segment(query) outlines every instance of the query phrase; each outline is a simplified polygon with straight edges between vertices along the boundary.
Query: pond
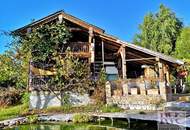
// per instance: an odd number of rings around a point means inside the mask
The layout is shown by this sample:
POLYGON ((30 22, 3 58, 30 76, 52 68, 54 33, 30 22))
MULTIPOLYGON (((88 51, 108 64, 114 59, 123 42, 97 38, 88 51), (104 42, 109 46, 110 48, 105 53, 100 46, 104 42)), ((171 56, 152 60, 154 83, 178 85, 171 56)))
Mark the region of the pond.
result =
POLYGON ((61 123, 57 124, 53 123, 47 123, 37 124, 21 125, 16 127, 5 129, 8 130, 148 130, 146 129, 152 130, 158 129, 157 128, 156 124, 152 123, 139 122, 131 123, 129 129, 129 126, 126 121, 118 121, 114 122, 113 126, 112 127, 109 121, 105 121, 107 122, 101 122, 101 124, 91 123, 85 124, 81 124, 65 123, 61 123))

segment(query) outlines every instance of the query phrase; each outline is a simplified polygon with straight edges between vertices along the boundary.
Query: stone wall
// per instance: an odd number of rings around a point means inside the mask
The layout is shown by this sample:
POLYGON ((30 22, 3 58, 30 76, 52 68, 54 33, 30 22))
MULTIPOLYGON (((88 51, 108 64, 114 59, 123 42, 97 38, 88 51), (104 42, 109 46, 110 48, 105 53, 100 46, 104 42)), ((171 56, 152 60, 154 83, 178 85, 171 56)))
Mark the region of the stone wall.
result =
MULTIPOLYGON (((60 101, 53 93, 46 91, 31 91, 30 96, 30 109, 40 109, 50 107, 56 107, 61 106, 61 102, 60 101)), ((79 94, 73 93, 69 93, 69 98, 70 96, 69 100, 70 104, 78 106, 76 105, 86 105, 90 103, 91 101, 88 95, 88 94, 81 95, 79 94)))
POLYGON ((157 95, 157 96, 152 95, 147 96, 141 95, 130 95, 126 96, 114 96, 107 98, 107 104, 116 104, 120 107, 124 109, 128 109, 145 110, 159 110, 161 109, 160 104, 162 101, 162 100, 161 96, 157 95))
MULTIPOLYGON (((134 88, 130 88, 128 85, 128 83, 124 83, 124 81, 121 85, 122 91, 122 95, 115 95, 115 94, 117 90, 113 90, 110 83, 108 81, 106 84, 106 98, 107 104, 116 104, 120 107, 125 109, 129 109, 148 110, 160 110, 162 109, 162 105, 163 103, 168 101, 169 99, 169 95, 170 95, 167 90, 164 83, 160 82, 159 85, 160 85, 158 90, 158 88, 150 89, 146 89, 144 84, 139 82, 138 87, 134 88)), ((121 91, 120 89, 119 91, 121 91)))

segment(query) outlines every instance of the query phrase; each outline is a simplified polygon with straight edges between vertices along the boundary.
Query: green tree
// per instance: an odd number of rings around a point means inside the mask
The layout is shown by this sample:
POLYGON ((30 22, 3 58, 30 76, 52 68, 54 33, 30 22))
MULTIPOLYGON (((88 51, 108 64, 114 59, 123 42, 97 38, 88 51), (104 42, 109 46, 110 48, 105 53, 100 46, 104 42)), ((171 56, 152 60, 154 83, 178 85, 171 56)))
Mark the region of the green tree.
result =
POLYGON ((186 27, 184 28, 183 28, 181 33, 177 40, 176 45, 176 49, 175 54, 176 58, 182 59, 185 60, 189 60, 190 62, 190 27, 186 27))
POLYGON ((102 105, 106 103, 106 92, 105 88, 106 82, 106 73, 104 68, 102 68, 98 77, 98 80, 96 82, 96 87, 95 89, 92 97, 95 101, 97 105, 102 105))
POLYGON ((188 74, 186 78, 186 84, 189 88, 190 90, 190 74, 189 76, 190 68, 190 27, 184 27, 182 30, 180 35, 177 40, 176 45, 176 50, 174 54, 176 58, 182 59, 185 63, 184 65, 178 68, 178 71, 183 70, 187 70, 188 72, 188 74))
POLYGON ((91 81, 90 68, 89 64, 85 63, 85 61, 81 61, 77 58, 73 56, 72 52, 66 49, 65 56, 62 57, 62 56, 58 54, 53 57, 55 64, 54 69, 55 67, 55 75, 51 77, 51 79, 47 82, 46 86, 44 86, 46 90, 48 90, 56 95, 59 100, 63 103, 68 103, 68 92, 81 93, 79 94, 87 93, 91 88, 91 81), (59 97, 59 94, 61 94, 61 97, 59 97), (59 92, 57 95, 57 91, 59 92))
POLYGON ((1 64, 0 71, 0 86, 9 87, 20 87, 24 88, 26 84, 24 79, 22 77, 23 73, 22 62, 21 62, 17 59, 16 59, 14 54, 11 50, 7 51, 3 54, 0 55, 0 66, 1 64))
MULTIPOLYGON (((46 68, 46 70, 54 71, 54 75, 50 76, 48 81, 46 81, 42 79, 45 84, 41 89, 50 91, 50 92, 54 93, 57 98, 63 103, 66 92, 75 92, 82 93, 88 91, 90 88, 90 73, 88 64, 85 63, 85 61, 81 61, 72 55, 72 53, 68 50, 67 49, 69 43, 68 42, 71 36, 71 35, 64 23, 50 23, 52 24, 48 24, 42 25, 36 28, 33 28, 32 31, 24 36, 17 38, 19 39, 16 43, 18 50, 19 55, 23 57, 28 57, 28 55, 30 56, 30 61, 31 59, 34 64, 37 63, 41 63, 45 65, 51 64, 50 68, 46 68), (61 97, 58 96, 61 94, 61 97)), ((25 58, 28 60, 29 58, 25 58)))
POLYGON ((18 35, 16 35, 11 32, 5 31, 1 31, 0 35, 6 37, 13 40, 8 45, 9 47, 7 51, 0 55, 0 62, 1 66, 0 71, 0 86, 9 87, 25 88, 27 87, 28 77, 28 73, 29 61, 30 57, 31 57, 29 52, 24 52, 22 48, 24 48, 23 47, 21 43, 21 37, 18 35))
POLYGON ((173 12, 168 8, 161 4, 158 12, 155 14, 150 13, 145 16, 144 19, 143 23, 139 25, 140 33, 135 35, 134 39, 134 43, 143 47, 156 51, 166 54, 173 54, 171 53, 175 51, 176 42, 177 38, 178 37, 183 26, 182 22, 177 18, 174 12, 173 12))
POLYGON ((2 32, 1 35, 5 35, 11 37, 12 39, 11 43, 9 45, 9 50, 1 56, 0 62, 1 64, 0 74, 1 72, 0 80, 1 84, 5 86, 11 86, 7 83, 11 83, 11 85, 22 88, 27 88, 28 78, 29 64, 30 60, 38 62, 43 62, 47 61, 52 58, 51 57, 53 53, 52 53, 54 48, 60 51, 59 49, 64 46, 59 47, 59 42, 64 44, 61 45, 65 45, 65 44, 68 39, 70 35, 65 25, 66 24, 52 24, 48 25, 43 25, 32 30, 32 32, 25 35, 15 32, 9 33, 11 32, 2 32))
POLYGON ((0 73, 0 82, 1 86, 5 86, 5 84, 10 83, 10 84, 15 83, 16 74, 14 73, 13 73, 15 69, 13 64, 14 64, 12 59, 5 54, 1 54, 3 55, 0 55, 0 66, 1 64, 0 73), (9 82, 12 81, 12 83, 9 82))
POLYGON ((67 28, 64 23, 50 23, 52 24, 48 24, 42 25, 36 28, 33 28, 32 31, 25 36, 19 37, 19 39, 17 43, 18 49, 19 47, 19 52, 23 53, 25 54, 29 52, 31 55, 31 59, 34 61, 39 62, 37 61, 43 62, 47 62, 52 60, 50 59, 54 56, 52 55, 57 52, 62 53, 65 51, 66 44, 71 36, 68 29, 67 28))

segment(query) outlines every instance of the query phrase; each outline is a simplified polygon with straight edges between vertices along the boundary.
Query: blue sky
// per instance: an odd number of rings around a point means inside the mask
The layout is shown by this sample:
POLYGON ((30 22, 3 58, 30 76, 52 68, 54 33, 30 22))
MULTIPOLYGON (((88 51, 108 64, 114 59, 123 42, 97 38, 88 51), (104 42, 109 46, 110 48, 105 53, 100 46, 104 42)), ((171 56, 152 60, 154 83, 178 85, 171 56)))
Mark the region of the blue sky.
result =
MULTIPOLYGON (((0 30, 10 31, 18 28, 30 23, 32 19, 38 19, 60 10, 65 10, 66 12, 71 14, 90 23, 98 26, 106 30, 107 33, 114 35, 123 40, 131 42, 134 36, 138 31, 138 25, 143 21, 143 17, 149 12, 154 12, 158 11, 159 5, 162 3, 173 10, 176 14, 178 18, 182 20, 186 26, 190 25, 190 0, 92 0, 33 0, 2 0, 0 6, 0 30)), ((9 38, 4 36, 0 36, 0 53, 2 53, 7 49, 5 46, 10 40, 9 38)))

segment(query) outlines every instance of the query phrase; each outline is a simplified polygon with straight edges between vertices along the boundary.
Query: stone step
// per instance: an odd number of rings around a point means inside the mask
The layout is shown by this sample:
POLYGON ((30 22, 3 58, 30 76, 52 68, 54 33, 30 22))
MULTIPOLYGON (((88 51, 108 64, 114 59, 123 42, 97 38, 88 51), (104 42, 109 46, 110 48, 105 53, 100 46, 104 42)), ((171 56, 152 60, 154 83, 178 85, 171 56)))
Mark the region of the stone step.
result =
POLYGON ((180 96, 178 99, 179 101, 190 102, 190 96, 180 96))
POLYGON ((186 110, 190 110, 190 103, 188 102, 172 101, 174 102, 167 102, 165 106, 165 110, 182 110, 180 111, 186 110))
POLYGON ((167 111, 188 111, 190 109, 188 108, 176 107, 165 107, 164 110, 167 111))

